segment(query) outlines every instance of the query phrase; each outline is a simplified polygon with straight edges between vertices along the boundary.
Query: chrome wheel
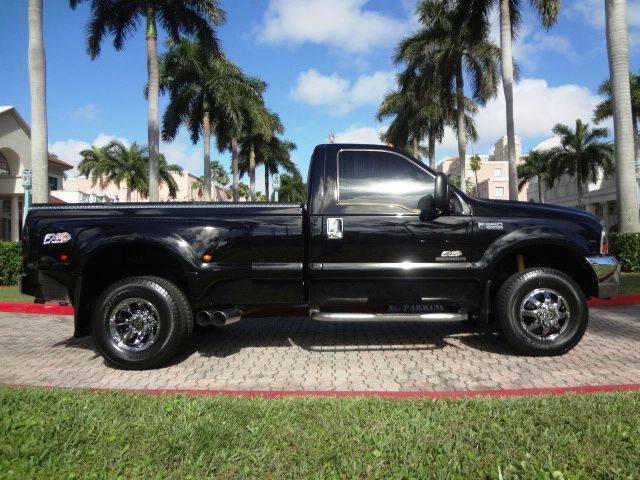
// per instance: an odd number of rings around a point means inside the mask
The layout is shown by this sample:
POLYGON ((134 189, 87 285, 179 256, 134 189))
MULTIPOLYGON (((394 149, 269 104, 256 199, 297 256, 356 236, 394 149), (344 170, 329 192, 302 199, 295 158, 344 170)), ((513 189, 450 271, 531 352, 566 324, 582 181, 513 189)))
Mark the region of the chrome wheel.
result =
POLYGON ((555 340, 560 334, 564 332, 569 324, 570 318, 570 312, 568 302, 555 290, 542 288, 534 290, 527 295, 520 306, 519 319, 522 327, 528 335, 538 340, 549 341, 555 340))
POLYGON ((130 298, 118 304, 112 311, 107 321, 110 339, 114 346, 120 349, 132 352, 138 352, 147 349, 155 343, 159 328, 159 316, 157 310, 149 301, 139 298, 130 298))

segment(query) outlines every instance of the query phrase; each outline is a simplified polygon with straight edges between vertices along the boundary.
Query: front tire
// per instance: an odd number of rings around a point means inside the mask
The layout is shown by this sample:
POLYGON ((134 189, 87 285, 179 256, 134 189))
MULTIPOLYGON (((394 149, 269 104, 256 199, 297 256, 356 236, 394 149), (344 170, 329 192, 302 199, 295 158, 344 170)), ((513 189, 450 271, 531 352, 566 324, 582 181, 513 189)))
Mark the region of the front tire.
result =
POLYGON ((548 268, 533 268, 514 274, 503 283, 498 292, 496 308, 500 329, 511 346, 519 353, 536 356, 562 354, 570 350, 579 343, 585 332, 588 324, 588 308, 584 293, 574 280, 562 272, 548 268))
POLYGON ((185 295, 175 284, 163 278, 152 276, 128 277, 111 285, 98 298, 92 317, 92 324, 99 352, 109 362, 118 367, 128 369, 146 369, 155 368, 164 364, 176 353, 193 331, 193 317, 191 308, 185 295))

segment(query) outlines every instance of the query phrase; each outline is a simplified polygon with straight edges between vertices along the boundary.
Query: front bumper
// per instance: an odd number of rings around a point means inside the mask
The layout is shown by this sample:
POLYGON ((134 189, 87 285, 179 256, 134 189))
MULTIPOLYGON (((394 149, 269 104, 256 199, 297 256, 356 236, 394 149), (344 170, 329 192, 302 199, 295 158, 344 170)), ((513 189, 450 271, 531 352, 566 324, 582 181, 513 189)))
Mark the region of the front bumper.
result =
POLYGON ((598 281, 598 298, 612 298, 616 293, 620 280, 620 265, 616 259, 612 256, 590 256, 585 257, 593 269, 598 281))

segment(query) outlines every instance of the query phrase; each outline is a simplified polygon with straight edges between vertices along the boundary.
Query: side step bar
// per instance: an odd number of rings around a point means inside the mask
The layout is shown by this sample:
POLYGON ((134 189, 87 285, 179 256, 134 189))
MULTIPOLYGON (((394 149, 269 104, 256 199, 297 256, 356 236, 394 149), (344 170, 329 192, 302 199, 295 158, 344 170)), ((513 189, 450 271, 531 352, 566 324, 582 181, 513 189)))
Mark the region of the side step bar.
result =
POLYGON ((403 314, 363 313, 343 313, 321 312, 313 309, 310 313, 311 319, 316 321, 337 322, 367 322, 390 321, 426 322, 433 321, 463 321, 469 318, 468 313, 434 313, 412 314, 403 314))

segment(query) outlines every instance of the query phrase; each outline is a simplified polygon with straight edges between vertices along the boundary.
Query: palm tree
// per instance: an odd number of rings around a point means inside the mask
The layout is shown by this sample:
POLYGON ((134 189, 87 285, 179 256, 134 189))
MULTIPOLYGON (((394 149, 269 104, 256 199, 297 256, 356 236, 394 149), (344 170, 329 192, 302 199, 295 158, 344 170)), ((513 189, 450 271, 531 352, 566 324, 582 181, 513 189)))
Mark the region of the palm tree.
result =
POLYGON ((46 96, 46 62, 44 48, 42 25, 42 0, 29 0, 28 7, 28 23, 29 27, 28 48, 28 56, 31 108, 31 166, 33 174, 33 181, 32 188, 34 203, 48 203, 49 199, 48 182, 48 142, 46 96))
POLYGON ((254 105, 246 111, 246 116, 244 136, 241 140, 241 156, 248 165, 250 195, 251 201, 255 201, 255 179, 256 157, 256 150, 262 145, 270 141, 274 135, 283 133, 284 129, 277 114, 269 111, 263 103, 254 105))
POLYGON ((574 131, 568 125, 558 124, 553 128, 553 133, 560 138, 560 146, 548 150, 551 157, 549 173, 549 181, 551 187, 556 179, 565 174, 576 178, 578 201, 577 208, 584 209, 583 194, 583 186, 585 182, 596 183, 600 174, 607 176, 613 172, 613 147, 611 143, 604 141, 608 135, 607 128, 592 128, 577 118, 574 131))
MULTIPOLYGON (((509 200, 518 200, 517 179, 517 173, 513 103, 514 67, 512 52, 512 41, 517 35, 522 25, 522 2, 511 0, 472 0, 459 2, 462 15, 471 23, 471 28, 480 39, 486 35, 488 17, 491 9, 498 3, 500 19, 500 52, 501 74, 506 106, 506 121, 507 125, 509 181, 509 200)), ((551 28, 557 22, 561 0, 528 0, 531 6, 545 29, 551 28)))
POLYGON ((151 201, 158 201, 160 177, 159 170, 159 66, 157 48, 157 26, 159 22, 172 40, 178 41, 181 34, 196 35, 200 43, 212 51, 219 51, 218 41, 213 27, 224 23, 224 13, 215 0, 69 0, 70 6, 74 9, 81 3, 91 1, 91 18, 87 26, 88 38, 88 52, 93 60, 99 55, 102 41, 107 34, 113 35, 113 47, 119 51, 124 47, 125 42, 134 32, 143 20, 146 24, 148 91, 149 196, 151 201))
POLYGON ((548 150, 532 150, 518 167, 518 193, 535 177, 537 180, 537 185, 540 203, 544 203, 544 191, 542 187, 543 182, 549 187, 553 183, 549 181, 550 177, 551 162, 552 156, 548 150))
POLYGON ((242 182, 238 182, 237 188, 237 192, 238 198, 241 198, 248 201, 250 194, 249 186, 242 182))
POLYGON ((229 179, 226 170, 222 164, 218 160, 214 160, 210 162, 211 179, 214 184, 225 186, 229 183, 229 179))
POLYGON ((261 94, 242 72, 238 66, 230 62, 217 53, 208 50, 198 43, 187 39, 182 39, 177 42, 170 42, 168 51, 162 55, 160 62, 160 90, 169 92, 170 96, 169 104, 163 116, 162 136, 165 141, 170 141, 175 138, 181 125, 185 125, 189 131, 193 144, 197 143, 202 135, 204 151, 203 157, 205 186, 203 186, 204 200, 211 200, 210 139, 212 133, 219 133, 222 118, 240 117, 241 113, 237 105, 237 97, 260 96, 261 94))
POLYGON ((306 191, 306 187, 299 172, 290 175, 288 174, 281 174, 281 184, 279 192, 279 200, 282 202, 289 202, 302 203, 306 202, 307 193, 306 191))
MULTIPOLYGON (((637 195, 640 201, 640 133, 639 129, 640 123, 640 75, 629 74, 629 79, 631 94, 631 110, 632 124, 634 139, 635 166, 637 195)), ((594 114, 594 121, 599 122, 614 116, 613 86, 611 80, 606 80, 600 86, 599 93, 605 97, 604 101, 597 105, 594 114)))
POLYGON ((478 177, 477 173, 482 167, 482 160, 480 156, 475 154, 470 157, 470 161, 469 165, 470 169, 474 172, 475 176, 475 192, 476 196, 479 196, 478 183, 478 177))
POLYGON ((606 31, 609 66, 614 102, 614 125, 616 156, 616 180, 620 219, 620 232, 640 232, 639 201, 637 193, 637 172, 633 164, 634 156, 634 145, 631 104, 631 95, 629 82, 628 39, 626 17, 626 0, 605 0, 606 31))
POLYGON ((296 144, 287 140, 283 140, 274 135, 270 140, 262 145, 257 152, 256 158, 257 164, 264 165, 265 194, 268 200, 270 197, 270 187, 269 182, 272 175, 279 173, 280 168, 291 174, 299 173, 297 168, 291 157, 290 152, 297 148, 296 144))
MULTIPOLYGON (((127 186, 126 201, 131 202, 131 193, 135 191, 145 198, 149 195, 148 149, 134 142, 128 147, 118 141, 113 141, 101 148, 93 146, 80 152, 82 159, 78 167, 79 173, 87 178, 92 177, 93 184, 99 181, 102 187, 114 182, 119 188, 123 181, 127 186)), ((160 154, 159 161, 159 171, 161 183, 166 183, 169 190, 169 196, 174 199, 177 197, 178 186, 171 173, 181 173, 182 169, 178 165, 168 164, 164 156, 160 154)))
MULTIPOLYGON (((422 25, 418 32, 403 40, 398 49, 396 57, 406 63, 411 69, 418 69, 420 65, 430 64, 434 66, 443 89, 449 90, 456 99, 456 127, 461 174, 464 179, 466 168, 466 147, 467 143, 465 119, 467 102, 464 91, 465 74, 471 81, 471 98, 481 106, 497 94, 499 48, 486 37, 473 34, 466 24, 459 21, 460 15, 451 1, 422 0, 418 7, 419 20, 422 25)), ((466 191, 466 182, 462 182, 461 189, 466 191)))

